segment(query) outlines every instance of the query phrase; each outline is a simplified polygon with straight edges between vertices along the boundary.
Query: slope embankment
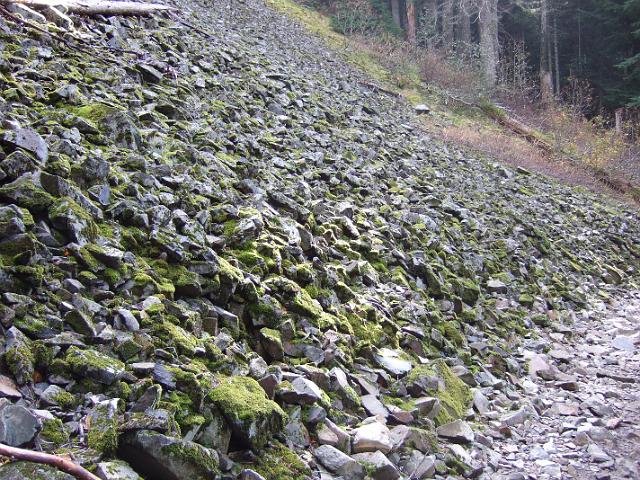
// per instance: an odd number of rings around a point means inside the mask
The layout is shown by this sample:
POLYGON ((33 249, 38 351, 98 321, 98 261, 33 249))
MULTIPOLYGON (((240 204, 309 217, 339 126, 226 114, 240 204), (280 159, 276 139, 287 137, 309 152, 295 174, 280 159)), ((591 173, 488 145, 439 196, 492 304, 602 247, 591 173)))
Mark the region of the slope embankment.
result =
MULTIPOLYGON (((66 454, 104 479, 263 478, 373 478, 491 476, 498 470, 492 438, 505 439, 529 414, 545 412, 547 403, 529 405, 521 393, 528 360, 519 349, 526 338, 540 354, 549 346, 536 340, 538 325, 568 333, 576 316, 593 310, 594 301, 607 301, 638 282, 639 226, 636 212, 604 198, 452 149, 425 136, 411 107, 400 98, 370 86, 369 79, 301 27, 257 2, 176 2, 177 13, 147 17, 73 17, 73 34, 32 14, 27 24, 6 16, 1 20, 0 100, 0 327, 2 332, 0 394, 0 442, 19 447, 66 454)), ((47 467, 19 462, 0 466, 0 478, 70 478, 47 467)))

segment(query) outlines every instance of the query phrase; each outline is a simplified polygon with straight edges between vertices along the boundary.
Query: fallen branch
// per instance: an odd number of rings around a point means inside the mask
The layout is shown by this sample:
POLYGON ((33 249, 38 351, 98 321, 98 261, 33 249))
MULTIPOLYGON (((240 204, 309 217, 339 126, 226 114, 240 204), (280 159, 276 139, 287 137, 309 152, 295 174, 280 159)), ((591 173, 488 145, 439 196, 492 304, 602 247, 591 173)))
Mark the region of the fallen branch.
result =
POLYGON ((398 93, 380 86, 371 82, 365 81, 359 81, 360 84, 368 88, 378 92, 384 93, 397 98, 401 96, 402 95, 398 93))
POLYGON ((28 7, 36 9, 50 7, 65 7, 67 11, 83 15, 126 15, 145 16, 158 12, 175 10, 173 8, 162 4, 127 1, 95 0, 96 1, 84 0, 0 0, 0 3, 7 4, 15 3, 24 5, 28 7))
POLYGON ((99 478, 82 467, 63 457, 9 446, 0 443, 0 455, 8 457, 17 460, 21 460, 40 464, 44 464, 52 466, 60 470, 73 476, 79 480, 100 480, 99 478))

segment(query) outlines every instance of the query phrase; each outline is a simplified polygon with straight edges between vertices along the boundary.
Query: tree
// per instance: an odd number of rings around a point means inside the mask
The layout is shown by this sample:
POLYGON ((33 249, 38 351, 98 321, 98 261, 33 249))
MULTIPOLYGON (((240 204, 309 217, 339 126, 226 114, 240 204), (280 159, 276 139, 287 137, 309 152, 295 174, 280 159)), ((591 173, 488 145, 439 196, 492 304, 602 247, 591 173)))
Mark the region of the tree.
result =
POLYGON ((498 30, 498 0, 479 0, 478 20, 480 33, 480 52, 485 80, 489 86, 495 86, 497 81, 497 67, 499 59, 498 30))

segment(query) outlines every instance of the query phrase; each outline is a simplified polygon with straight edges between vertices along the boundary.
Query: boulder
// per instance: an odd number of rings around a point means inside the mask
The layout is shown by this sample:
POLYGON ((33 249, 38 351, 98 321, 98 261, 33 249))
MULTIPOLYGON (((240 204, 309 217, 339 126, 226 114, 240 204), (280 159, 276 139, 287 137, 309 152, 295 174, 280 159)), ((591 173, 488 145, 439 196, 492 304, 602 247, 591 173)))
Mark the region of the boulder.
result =
POLYGON ((31 443, 42 427, 38 418, 28 409, 23 406, 12 404, 5 398, 0 401, 0 443, 15 447, 19 447, 31 443))
POLYGON ((383 424, 377 421, 374 417, 370 417, 365 423, 354 431, 353 444, 353 453, 380 451, 384 453, 389 453, 393 446, 390 435, 389 429, 383 424))
POLYGON ((248 377, 231 377, 222 381, 222 383, 212 390, 209 397, 220 410, 229 424, 233 433, 232 438, 247 448, 260 449, 270 440, 273 435, 282 431, 287 417, 284 411, 274 402, 268 399, 264 390, 255 380, 248 377))
POLYGON ((146 430, 127 433, 122 438, 118 452, 118 456, 126 461, 145 478, 152 478, 156 480, 208 480, 216 475, 218 471, 218 456, 215 450, 208 449, 196 443, 187 441, 146 430))
POLYGON ((329 445, 323 445, 314 450, 314 455, 321 465, 331 472, 341 476, 346 480, 363 480, 365 477, 365 468, 355 460, 339 450, 329 445))

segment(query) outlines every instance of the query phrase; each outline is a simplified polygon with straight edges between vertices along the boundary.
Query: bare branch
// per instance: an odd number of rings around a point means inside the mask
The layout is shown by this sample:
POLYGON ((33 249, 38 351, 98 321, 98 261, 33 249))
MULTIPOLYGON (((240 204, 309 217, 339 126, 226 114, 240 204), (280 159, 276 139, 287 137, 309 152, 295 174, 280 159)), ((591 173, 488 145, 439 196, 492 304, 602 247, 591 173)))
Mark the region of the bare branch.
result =
POLYGON ((73 476, 79 480, 100 480, 99 478, 80 466, 65 457, 8 446, 0 443, 0 455, 13 459, 26 461, 40 464, 44 464, 52 466, 60 470, 73 476))

